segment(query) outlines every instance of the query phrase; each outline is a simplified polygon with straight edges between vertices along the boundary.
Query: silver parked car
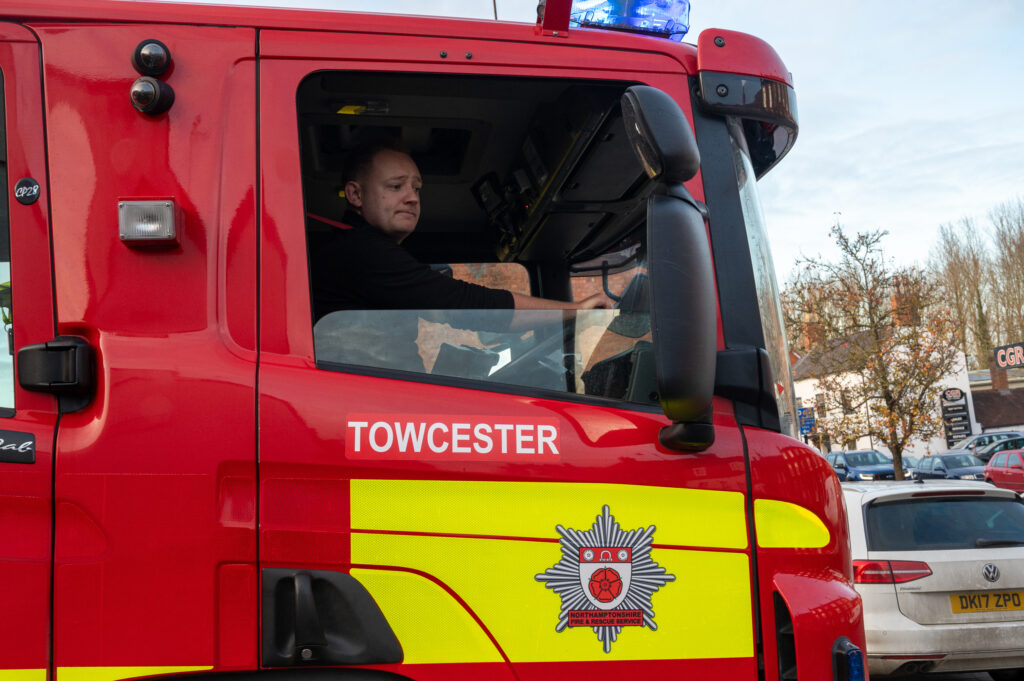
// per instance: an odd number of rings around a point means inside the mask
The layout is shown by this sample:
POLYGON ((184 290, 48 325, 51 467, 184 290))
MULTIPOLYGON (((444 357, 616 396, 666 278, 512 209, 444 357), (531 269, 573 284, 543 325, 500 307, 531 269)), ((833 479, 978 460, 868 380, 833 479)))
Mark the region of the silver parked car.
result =
POLYGON ((1013 492, 980 482, 933 480, 912 482, 842 483, 849 519, 855 586, 863 598, 868 666, 871 674, 973 671, 988 671, 996 679, 1024 678, 1024 504, 1013 492))
POLYGON ((967 451, 973 455, 989 445, 995 442, 1015 437, 1024 437, 1024 432, 1016 431, 998 431, 996 432, 984 433, 969 436, 954 444, 952 449, 967 451))

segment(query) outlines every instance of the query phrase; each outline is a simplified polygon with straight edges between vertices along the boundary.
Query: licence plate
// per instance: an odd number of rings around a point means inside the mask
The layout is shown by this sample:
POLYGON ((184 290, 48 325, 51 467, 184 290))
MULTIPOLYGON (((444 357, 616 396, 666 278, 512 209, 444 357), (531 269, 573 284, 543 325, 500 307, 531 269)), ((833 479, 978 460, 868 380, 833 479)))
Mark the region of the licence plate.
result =
POLYGON ((1024 591, 1009 591, 1007 592, 990 592, 956 593, 950 595, 950 599, 953 613, 994 612, 1024 610, 1024 591))

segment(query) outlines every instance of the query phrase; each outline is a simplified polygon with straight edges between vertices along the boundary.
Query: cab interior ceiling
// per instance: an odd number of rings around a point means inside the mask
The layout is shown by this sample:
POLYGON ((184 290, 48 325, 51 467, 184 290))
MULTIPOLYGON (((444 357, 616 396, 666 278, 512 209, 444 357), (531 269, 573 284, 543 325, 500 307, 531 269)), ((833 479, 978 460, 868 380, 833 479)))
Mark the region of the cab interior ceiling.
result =
POLYGON ((567 266, 593 260, 604 252, 621 250, 637 239, 646 215, 646 198, 653 188, 630 147, 622 123, 619 99, 630 83, 557 79, 356 72, 321 72, 308 77, 299 87, 298 98, 303 187, 307 211, 337 220, 344 214, 343 165, 347 151, 366 141, 394 141, 411 154, 423 175, 421 218, 416 232, 403 243, 422 261, 434 263, 512 261, 567 266))

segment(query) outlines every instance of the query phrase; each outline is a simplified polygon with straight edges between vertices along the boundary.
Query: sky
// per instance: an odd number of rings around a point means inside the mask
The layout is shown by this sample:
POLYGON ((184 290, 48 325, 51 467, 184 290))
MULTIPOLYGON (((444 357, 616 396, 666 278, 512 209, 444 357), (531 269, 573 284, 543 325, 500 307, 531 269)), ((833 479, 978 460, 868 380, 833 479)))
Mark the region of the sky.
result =
MULTIPOLYGON (((750 33, 770 42, 793 74, 800 120, 800 133, 791 154, 758 183, 778 278, 784 284, 803 256, 837 257, 828 232, 837 221, 850 233, 883 229, 890 232, 882 246, 895 263, 925 265, 940 225, 971 217, 986 232, 989 212, 998 205, 1024 197, 1024 0, 691 0, 691 29, 685 40, 693 43, 704 28, 722 28, 750 33)), ((205 0, 222 4, 313 7, 488 18, 516 21, 534 22, 537 0, 205 0)))
POLYGON ((849 233, 883 229, 890 233, 882 245, 896 263, 925 265, 940 225, 972 217, 980 229, 988 230, 988 213, 999 204, 1024 197, 1024 4, 1018 0, 977 0, 970 2, 908 0, 808 1, 692 0, 690 40, 706 27, 728 28, 758 35, 774 47, 793 74, 800 119, 800 132, 791 154, 758 183, 780 284, 792 273, 800 256, 836 257, 827 232, 837 220, 849 233))

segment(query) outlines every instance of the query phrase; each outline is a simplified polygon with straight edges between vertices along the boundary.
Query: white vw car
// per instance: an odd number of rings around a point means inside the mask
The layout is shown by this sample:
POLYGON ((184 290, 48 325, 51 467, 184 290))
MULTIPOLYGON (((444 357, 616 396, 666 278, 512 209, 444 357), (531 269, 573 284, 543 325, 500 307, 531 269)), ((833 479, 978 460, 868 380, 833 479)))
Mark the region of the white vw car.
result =
POLYGON ((989 671, 994 679, 1024 679, 1024 504, 1016 493, 979 482, 932 480, 908 482, 843 483, 850 528, 855 585, 863 600, 868 664, 871 674, 971 671, 989 671))

